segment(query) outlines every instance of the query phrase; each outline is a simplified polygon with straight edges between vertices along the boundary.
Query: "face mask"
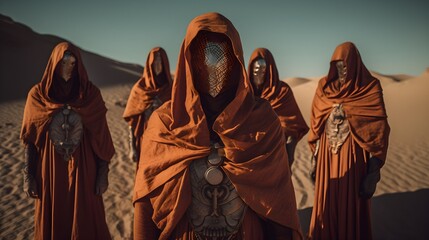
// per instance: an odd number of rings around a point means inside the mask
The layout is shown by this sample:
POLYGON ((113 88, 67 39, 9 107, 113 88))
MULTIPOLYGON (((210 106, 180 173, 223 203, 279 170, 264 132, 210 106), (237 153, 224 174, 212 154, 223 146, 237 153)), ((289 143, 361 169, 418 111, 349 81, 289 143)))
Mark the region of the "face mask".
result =
POLYGON ((152 66, 153 71, 157 77, 162 71, 162 61, 161 56, 159 52, 156 52, 154 58, 154 60, 152 66))
POLYGON ((59 73, 60 75, 66 82, 70 80, 73 76, 74 71, 76 63, 76 58, 70 53, 66 52, 63 57, 59 64, 60 64, 59 69, 59 73))
POLYGON ((257 89, 260 89, 262 86, 265 80, 266 72, 266 62, 264 59, 260 58, 255 61, 254 62, 252 72, 252 81, 254 85, 257 89))
POLYGON ((343 61, 337 61, 336 63, 337 71, 340 82, 344 83, 346 79, 347 73, 347 67, 345 65, 343 61))
POLYGON ((213 97, 215 97, 233 85, 234 80, 230 79, 232 72, 234 61, 234 54, 228 40, 222 36, 212 35, 208 36, 204 34, 197 37, 192 47, 192 69, 195 87, 200 94, 208 94, 213 97))

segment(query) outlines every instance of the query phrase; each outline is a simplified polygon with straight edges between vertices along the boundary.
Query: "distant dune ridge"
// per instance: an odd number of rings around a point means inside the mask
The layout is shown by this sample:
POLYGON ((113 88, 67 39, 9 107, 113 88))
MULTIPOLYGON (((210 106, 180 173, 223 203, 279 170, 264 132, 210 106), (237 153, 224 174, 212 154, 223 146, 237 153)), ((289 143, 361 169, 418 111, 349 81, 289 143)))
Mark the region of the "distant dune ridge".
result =
MULTIPOLYGON (((383 87, 388 119, 392 129, 386 165, 382 168, 382 178, 372 202, 373 233, 375 239, 427 239, 428 234, 429 198, 429 129, 428 125, 429 113, 429 67, 418 76, 411 76, 402 74, 388 75, 372 71, 372 74, 380 80, 383 87)), ((0 239, 30 239, 33 235, 34 209, 32 199, 26 198, 22 190, 23 149, 19 140, 19 136, 25 99, 29 89, 40 80, 53 47, 64 39, 53 36, 37 34, 24 25, 15 22, 6 16, 0 15, 0 133, 0 233, 0 239)), ((128 159, 128 135, 126 123, 121 118, 131 88, 143 72, 143 67, 137 64, 121 63, 87 51, 82 51, 82 56, 91 81, 100 87, 108 110, 107 116, 116 151, 110 166, 109 189, 104 195, 107 222, 113 239, 132 239, 133 209, 131 200, 134 181, 135 164, 128 159)), ((307 233, 314 197, 314 188, 308 176, 310 165, 310 151, 305 137, 297 146, 294 164, 292 168, 294 185, 302 228, 307 233)), ((311 105, 319 77, 309 78, 295 78, 284 79, 292 88, 296 99, 306 121, 309 125, 311 105)))
MULTIPOLYGON (((0 102, 4 102, 10 100, 14 100, 26 98, 28 90, 35 84, 40 81, 52 50, 58 43, 67 40, 51 35, 44 35, 33 32, 30 28, 22 24, 14 22, 11 18, 0 14, 0 77, 1 81, 0 94, 0 102)), ((137 78, 141 76, 143 69, 142 65, 123 63, 101 56, 97 54, 82 50, 81 54, 88 72, 90 80, 97 85, 101 87, 117 84, 128 84, 134 82, 137 78)))

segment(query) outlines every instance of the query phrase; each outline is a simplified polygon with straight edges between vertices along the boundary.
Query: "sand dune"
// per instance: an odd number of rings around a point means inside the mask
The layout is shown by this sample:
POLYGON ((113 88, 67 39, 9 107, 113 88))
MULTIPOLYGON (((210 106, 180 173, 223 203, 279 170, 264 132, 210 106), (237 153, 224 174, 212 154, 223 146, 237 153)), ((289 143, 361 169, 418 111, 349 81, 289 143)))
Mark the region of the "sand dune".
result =
MULTIPOLYGON (((374 234, 375 239, 427 239, 428 233, 427 223, 429 195, 429 128, 426 120, 429 116, 429 96, 426 92, 429 88, 429 70, 415 77, 400 74, 392 76, 377 73, 381 78, 389 120, 392 129, 391 140, 386 164, 382 170, 382 178, 372 202, 374 206, 372 210, 374 234)), ((1 89, 0 95, 7 95, 0 102, 0 199, 0 239, 30 239, 33 235, 33 201, 25 196, 21 189, 22 183, 23 150, 19 140, 19 136, 25 99, 28 89, 40 79, 51 49, 60 38, 38 35, 25 26, 16 23, 4 16, 0 16, 0 48, 1 54, 0 65, 1 89), (36 61, 23 60, 30 52, 36 61), (16 91, 17 97, 8 95, 8 91, 16 91), (8 63, 10 70, 3 66, 8 63)), ((89 52, 84 52, 83 57, 91 80, 100 87, 108 110, 107 116, 116 151, 110 166, 110 187, 104 195, 107 222, 113 239, 128 239, 132 238, 133 208, 131 203, 135 166, 127 157, 127 127, 121 116, 132 85, 138 78, 142 69, 139 65, 120 63, 89 52)), ((307 231, 314 198, 313 186, 308 176, 310 165, 309 161, 310 151, 305 141, 306 137, 298 145, 292 170, 298 208, 303 231, 307 231)), ((295 97, 308 124, 311 104, 317 84, 317 78, 291 78, 286 80, 292 87, 295 97)))
POLYGON ((284 80, 283 81, 287 83, 290 87, 295 87, 299 85, 304 84, 310 81, 312 81, 311 79, 307 78, 301 78, 295 77, 297 78, 288 78, 284 80))
MULTIPOLYGON (((8 17, 0 14, 0 80, 0 102, 5 102, 11 100, 24 99, 27 95, 28 90, 41 79, 51 52, 55 45, 66 40, 52 35, 42 35, 34 32, 29 28, 23 24, 17 23, 8 17)), ((122 63, 84 50, 81 53, 86 69, 91 69, 88 73, 91 80, 98 86, 107 86, 122 83, 130 83, 140 76, 143 70, 142 66, 135 64, 122 63)))
POLYGON ((396 82, 400 82, 414 77, 409 75, 403 74, 390 75, 382 74, 380 73, 375 71, 371 71, 371 74, 385 84, 383 85, 386 86, 388 82, 389 83, 396 82))

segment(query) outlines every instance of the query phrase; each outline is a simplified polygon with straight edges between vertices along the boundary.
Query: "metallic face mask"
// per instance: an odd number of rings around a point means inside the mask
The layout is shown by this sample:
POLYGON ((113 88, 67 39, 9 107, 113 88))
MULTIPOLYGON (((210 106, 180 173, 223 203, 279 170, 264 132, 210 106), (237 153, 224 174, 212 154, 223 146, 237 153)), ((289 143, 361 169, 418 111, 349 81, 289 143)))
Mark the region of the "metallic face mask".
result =
POLYGON ((232 85, 233 81, 230 80, 234 62, 234 56, 232 48, 226 38, 222 39, 216 36, 203 34, 196 39, 192 46, 192 65, 194 81, 194 84, 198 92, 203 93, 207 93, 213 97, 216 97, 220 93, 232 85))
POLYGON ((266 62, 264 59, 260 58, 254 61, 252 73, 253 77, 252 79, 253 83, 256 87, 256 88, 260 89, 263 84, 265 80, 266 72, 266 62))
POLYGON ((63 57, 61 61, 60 60, 59 73, 60 75, 66 82, 70 80, 73 76, 74 69, 76 64, 76 58, 70 52, 66 52, 63 57))
POLYGON ((154 56, 154 60, 152 65, 152 69, 156 76, 158 76, 162 71, 162 60, 161 56, 159 52, 156 52, 154 56))
POLYGON ((334 64, 336 64, 337 70, 338 75, 340 82, 344 83, 346 79, 347 73, 347 68, 344 63, 343 61, 338 61, 334 64))

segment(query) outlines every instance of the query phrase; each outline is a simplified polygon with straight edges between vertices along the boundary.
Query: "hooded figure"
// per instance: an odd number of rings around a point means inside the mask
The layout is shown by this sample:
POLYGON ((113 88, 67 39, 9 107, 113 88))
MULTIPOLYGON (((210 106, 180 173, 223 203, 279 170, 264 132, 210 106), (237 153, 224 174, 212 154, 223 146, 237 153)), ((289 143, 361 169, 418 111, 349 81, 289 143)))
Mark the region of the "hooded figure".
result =
POLYGON ((280 122, 268 102, 254 97, 244 64, 240 38, 237 31, 228 19, 217 13, 207 13, 194 18, 190 23, 180 51, 177 68, 172 90, 172 99, 154 112, 150 118, 142 143, 146 149, 140 153, 140 161, 134 188, 134 239, 238 239, 302 239, 298 218, 295 198, 287 156, 284 137, 280 122))
POLYGON ((282 81, 280 81, 275 61, 271 52, 265 48, 259 48, 254 50, 250 58, 248 70, 249 78, 256 96, 260 97, 268 101, 278 116, 283 129, 286 141, 286 145, 289 161, 289 165, 291 166, 294 160, 294 153, 296 145, 308 131, 309 129, 303 117, 294 97, 292 90, 288 84, 282 81))
POLYGON ((381 86, 379 80, 373 77, 364 65, 354 43, 346 42, 336 48, 332 57, 328 75, 320 80, 313 101, 309 139, 310 146, 313 151, 317 164, 315 175, 315 197, 309 232, 309 239, 372 239, 370 216, 370 199, 375 191, 377 183, 380 179, 380 169, 384 163, 386 158, 390 128, 388 124, 381 86))
POLYGON ((89 81, 78 48, 67 42, 62 42, 54 48, 41 81, 30 90, 25 107, 21 135, 25 148, 24 189, 28 196, 35 198, 35 239, 111 239, 105 219, 103 200, 101 195, 108 188, 108 163, 114 154, 114 148, 106 119, 106 107, 98 88, 89 81))
POLYGON ((147 58, 143 74, 131 90, 131 91, 123 116, 129 127, 129 141, 130 151, 129 155, 132 160, 138 163, 139 154, 141 150, 142 135, 147 126, 147 122, 152 112, 165 102, 171 98, 171 85, 172 83, 168 58, 164 49, 160 47, 156 47, 151 50, 147 58))

